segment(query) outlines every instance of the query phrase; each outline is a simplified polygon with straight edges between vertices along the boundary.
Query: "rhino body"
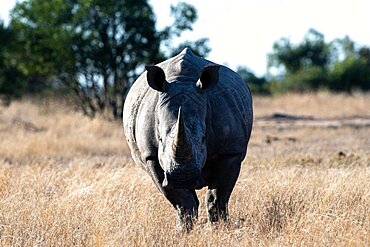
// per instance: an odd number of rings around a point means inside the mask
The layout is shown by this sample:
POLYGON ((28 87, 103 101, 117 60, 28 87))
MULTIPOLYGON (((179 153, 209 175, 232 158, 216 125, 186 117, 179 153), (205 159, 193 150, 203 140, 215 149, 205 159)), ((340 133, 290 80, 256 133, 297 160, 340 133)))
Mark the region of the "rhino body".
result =
POLYGON ((231 192, 239 175, 241 163, 245 157, 253 122, 252 97, 247 86, 238 74, 224 66, 218 65, 193 54, 190 49, 186 48, 178 55, 154 66, 146 66, 147 70, 135 81, 128 94, 124 105, 123 120, 125 135, 135 163, 141 166, 152 178, 156 186, 177 210, 177 228, 189 230, 192 226, 193 218, 197 216, 199 203, 195 190, 207 186, 206 201, 207 214, 210 222, 214 222, 220 219, 227 220, 227 206, 231 192))

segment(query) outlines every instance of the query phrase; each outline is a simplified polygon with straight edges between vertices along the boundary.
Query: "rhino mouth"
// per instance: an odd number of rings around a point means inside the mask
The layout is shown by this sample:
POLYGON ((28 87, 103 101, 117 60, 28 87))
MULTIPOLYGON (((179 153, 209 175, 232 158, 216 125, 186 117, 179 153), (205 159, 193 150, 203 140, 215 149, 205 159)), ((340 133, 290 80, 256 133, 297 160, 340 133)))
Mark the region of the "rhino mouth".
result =
POLYGON ((183 173, 181 174, 169 174, 165 172, 164 175, 164 179, 162 183, 162 187, 166 188, 185 189, 199 189, 205 186, 205 182, 203 178, 199 172, 194 173, 190 174, 183 173))

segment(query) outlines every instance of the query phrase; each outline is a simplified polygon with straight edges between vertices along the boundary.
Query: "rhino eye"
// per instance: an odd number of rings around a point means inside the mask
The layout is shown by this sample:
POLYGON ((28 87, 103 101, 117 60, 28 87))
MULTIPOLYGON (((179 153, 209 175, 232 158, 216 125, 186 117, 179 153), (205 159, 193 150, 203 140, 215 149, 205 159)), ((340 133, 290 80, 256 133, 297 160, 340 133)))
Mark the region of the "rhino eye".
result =
POLYGON ((159 138, 159 142, 162 143, 162 138, 159 138))

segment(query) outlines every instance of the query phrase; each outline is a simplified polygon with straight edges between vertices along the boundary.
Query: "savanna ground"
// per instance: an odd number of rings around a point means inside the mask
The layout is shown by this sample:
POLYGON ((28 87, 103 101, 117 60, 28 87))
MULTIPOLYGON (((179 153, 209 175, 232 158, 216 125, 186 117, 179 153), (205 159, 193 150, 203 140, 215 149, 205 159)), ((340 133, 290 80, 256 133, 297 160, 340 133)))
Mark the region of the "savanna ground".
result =
POLYGON ((120 124, 99 119, 89 119, 56 102, 34 103, 30 101, 14 102, 8 108, 0 107, 0 246, 7 246, 261 246, 370 246, 370 94, 338 95, 322 92, 309 94, 290 94, 272 98, 254 97, 255 122, 247 157, 243 164, 241 173, 231 198, 229 207, 230 215, 230 224, 207 225, 204 204, 205 189, 198 191, 201 201, 199 218, 190 234, 180 234, 175 231, 175 211, 156 189, 148 176, 132 163, 120 124))

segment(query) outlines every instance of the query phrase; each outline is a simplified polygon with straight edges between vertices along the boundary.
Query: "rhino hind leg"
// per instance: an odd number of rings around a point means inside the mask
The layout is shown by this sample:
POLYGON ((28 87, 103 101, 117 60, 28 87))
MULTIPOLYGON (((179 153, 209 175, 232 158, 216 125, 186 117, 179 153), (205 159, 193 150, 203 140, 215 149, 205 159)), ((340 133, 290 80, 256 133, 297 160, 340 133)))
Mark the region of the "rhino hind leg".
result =
POLYGON ((209 182, 208 190, 205 197, 206 208, 207 210, 208 221, 212 223, 219 221, 220 219, 227 223, 228 219, 228 203, 229 199, 238 177, 239 176, 242 157, 242 155, 235 156, 226 156, 209 165, 211 166, 211 172, 209 182))

